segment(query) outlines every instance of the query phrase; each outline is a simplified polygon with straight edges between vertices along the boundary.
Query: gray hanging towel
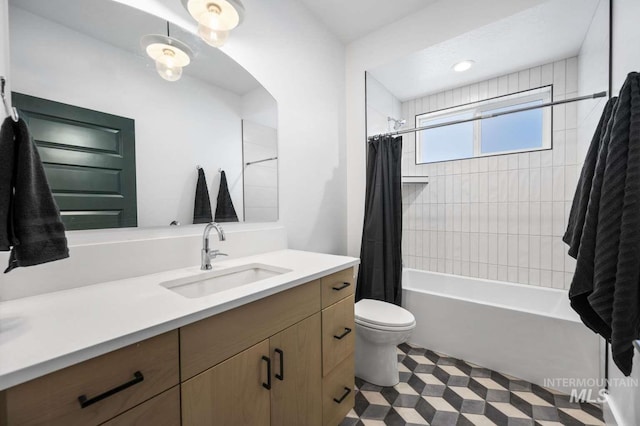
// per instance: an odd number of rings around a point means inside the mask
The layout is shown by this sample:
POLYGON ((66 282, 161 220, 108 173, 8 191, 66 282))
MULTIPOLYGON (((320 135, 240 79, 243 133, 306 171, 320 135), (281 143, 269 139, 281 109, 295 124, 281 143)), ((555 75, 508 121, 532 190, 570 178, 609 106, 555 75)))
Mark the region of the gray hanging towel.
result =
MULTIPOLYGON (((602 132, 603 120, 607 123, 597 149, 598 154, 595 163, 589 156, 596 149, 591 146, 584 167, 594 167, 587 201, 574 202, 564 240, 571 245, 569 255, 576 255, 576 269, 569 293, 572 307, 577 311, 586 325, 610 341, 614 362, 627 377, 632 370, 633 341, 640 337, 640 73, 631 73, 627 78, 614 105, 610 102, 605 109, 605 114, 610 113, 610 118, 603 117, 597 132, 602 132), (581 231, 578 225, 582 219, 584 224, 581 231), (586 209, 579 206, 586 204, 586 209)), ((591 172, 583 170, 576 195, 583 198, 591 172)))
POLYGON ((220 186, 217 198, 217 205, 215 215, 215 222, 238 222, 238 218, 228 189, 227 181, 225 172, 221 170, 220 186))
POLYGON ((0 251, 11 251, 8 268, 3 272, 7 273, 18 267, 32 266, 69 257, 65 230, 59 211, 52 194, 37 149, 30 136, 26 122, 22 118, 16 123, 8 116, 0 129, 0 251))
POLYGON ((194 205, 194 212, 193 223, 196 224, 212 222, 212 214, 209 194, 205 174, 202 168, 198 168, 198 177, 197 181, 194 205))

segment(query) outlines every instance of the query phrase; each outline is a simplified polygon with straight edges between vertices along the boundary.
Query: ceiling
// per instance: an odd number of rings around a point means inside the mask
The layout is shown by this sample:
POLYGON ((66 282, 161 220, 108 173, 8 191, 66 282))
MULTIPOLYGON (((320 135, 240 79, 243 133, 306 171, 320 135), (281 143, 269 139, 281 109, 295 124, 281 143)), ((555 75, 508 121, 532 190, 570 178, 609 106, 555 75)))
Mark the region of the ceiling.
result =
POLYGON ((345 43, 349 43, 382 27, 392 23, 437 1, 438 0, 390 0, 384 1, 370 0, 299 0, 335 34, 345 43))
POLYGON ((574 56, 578 53, 600 0, 552 0, 539 5, 410 55, 402 59, 367 71, 401 101, 484 80, 527 68, 574 56), (474 67, 464 73, 456 73, 450 68, 456 63, 467 58, 475 61, 474 67))
MULTIPOLYGON (((21 8, 46 19, 50 20, 96 39, 145 58, 146 54, 140 44, 140 38, 146 34, 166 34, 166 22, 155 16, 111 0, 51 0, 47 1, 37 0, 10 0, 10 6, 21 8)), ((249 72, 220 50, 209 46, 194 35, 176 26, 172 26, 170 31, 172 36, 188 44, 195 53, 195 57, 189 66, 185 67, 183 73, 239 95, 243 95, 262 86, 249 72)))

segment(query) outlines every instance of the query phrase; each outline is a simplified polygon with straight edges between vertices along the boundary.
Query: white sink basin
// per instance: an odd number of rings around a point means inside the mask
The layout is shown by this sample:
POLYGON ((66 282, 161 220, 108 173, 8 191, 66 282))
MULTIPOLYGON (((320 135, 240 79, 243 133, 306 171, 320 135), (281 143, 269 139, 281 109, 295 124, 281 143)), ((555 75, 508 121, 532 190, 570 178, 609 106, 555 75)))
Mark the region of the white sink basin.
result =
POLYGON ((250 284, 279 275, 292 271, 291 270, 263 264, 253 263, 254 264, 241 265, 218 271, 212 271, 176 280, 169 281, 161 283, 160 285, 187 298, 197 298, 250 284))

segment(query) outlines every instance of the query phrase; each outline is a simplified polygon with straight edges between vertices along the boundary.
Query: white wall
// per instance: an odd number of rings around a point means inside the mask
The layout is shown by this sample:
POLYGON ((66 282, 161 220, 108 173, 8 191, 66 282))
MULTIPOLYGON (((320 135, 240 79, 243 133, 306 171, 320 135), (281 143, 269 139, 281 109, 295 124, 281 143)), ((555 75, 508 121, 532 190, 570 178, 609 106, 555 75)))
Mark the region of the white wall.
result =
POLYGON ((364 76, 366 71, 452 38, 543 2, 545 0, 524 0, 516 2, 508 0, 489 0, 483 3, 483 7, 478 9, 476 0, 447 0, 434 3, 421 10, 351 43, 347 47, 346 62, 346 116, 348 176, 347 190, 348 254, 355 256, 359 255, 364 209, 365 179, 365 148, 366 144, 365 123, 365 87, 364 76), (474 13, 461 14, 460 10, 473 10, 474 13))
POLYGON ((195 189, 197 178, 196 165, 201 165, 205 172, 214 211, 219 185, 219 167, 225 170, 236 212, 242 213, 242 189, 241 96, 186 75, 178 82, 170 83, 160 78, 155 71, 153 63, 147 58, 130 53, 15 7, 10 6, 11 54, 11 71, 14 91, 134 119, 136 131, 136 156, 138 223, 139 227, 166 226, 175 219, 185 225, 192 223, 195 189))
MULTIPOLYGON (((614 96, 618 93, 628 73, 634 71, 640 71, 640 30, 637 19, 640 15, 640 3, 636 0, 613 0, 613 35, 612 39, 613 45, 612 82, 614 96)), ((610 388, 608 400, 610 409, 616 416, 616 420, 620 426, 632 426, 640 424, 640 387, 633 387, 617 386, 613 384, 610 388)), ((634 362, 632 374, 632 378, 640 381, 640 353, 636 350, 634 357, 634 362)), ((622 378, 622 375, 610 358, 609 363, 610 378, 622 378)))
MULTIPOLYGON (((576 150, 576 103, 553 108, 553 150, 548 150, 415 165, 415 134, 403 135, 403 175, 429 176, 429 185, 403 185, 403 264, 411 268, 563 289, 569 287, 575 265, 575 260, 566 254, 566 247, 562 240, 578 176, 576 150)), ((408 101, 402 104, 402 115, 412 118, 416 115, 552 84, 554 100, 577 96, 578 59, 573 57, 408 101)))

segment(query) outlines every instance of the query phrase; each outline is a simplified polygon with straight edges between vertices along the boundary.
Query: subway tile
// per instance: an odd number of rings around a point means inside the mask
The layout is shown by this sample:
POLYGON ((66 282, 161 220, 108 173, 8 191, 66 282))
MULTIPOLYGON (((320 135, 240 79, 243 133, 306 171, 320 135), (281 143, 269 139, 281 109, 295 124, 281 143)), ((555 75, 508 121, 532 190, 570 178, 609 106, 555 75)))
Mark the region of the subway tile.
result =
POLYGON ((522 268, 529 268, 529 235, 518 235, 518 251, 517 249, 518 256, 518 266, 522 268))
POLYGON ((529 260, 529 267, 538 269, 541 265, 540 264, 540 236, 529 236, 529 246, 528 250, 529 260))
POLYGON ((565 290, 569 290, 570 289, 573 278, 573 273, 571 272, 565 272, 564 277, 565 277, 564 284, 564 288, 565 290))
POLYGON ((488 279, 493 280, 497 280, 498 278, 498 266, 489 264, 487 268, 487 273, 488 271, 487 277, 488 279))
POLYGON ((470 204, 466 203, 465 204, 461 204, 461 222, 460 231, 463 232, 469 232, 470 230, 470 204))
POLYGON ((508 245, 508 236, 505 234, 500 234, 497 236, 498 244, 498 264, 506 266, 508 263, 508 254, 509 250, 508 245))
POLYGON ((546 270, 542 269, 544 270, 540 270, 540 285, 544 287, 552 287, 552 273, 550 270, 546 270))
MULTIPOLYGON (((480 176, 485 176, 485 186, 486 184, 486 173, 478 174, 480 173, 472 173, 468 175, 469 177, 469 202, 476 203, 480 201, 479 187, 480 185, 480 176)), ((486 192, 486 185, 485 190, 486 192)), ((482 200, 485 201, 487 200, 482 200)))
POLYGON ((513 267, 509 266, 507 270, 508 272, 508 276, 507 281, 513 283, 517 283, 518 281, 518 269, 517 267, 513 267))
POLYGON ((521 91, 528 90, 530 87, 530 71, 531 70, 527 69, 526 70, 520 71, 518 77, 518 90, 516 91, 521 91))
POLYGON ((549 85, 554 83, 553 66, 553 64, 546 64, 541 66, 541 77, 540 82, 541 86, 544 86, 549 85))
POLYGON ((480 208, 478 203, 473 203, 471 204, 470 205, 470 210, 469 215, 470 219, 469 224, 469 231, 472 232, 478 232, 480 231, 479 227, 480 219, 479 214, 480 208))
POLYGON ((508 270, 507 266, 501 266, 499 265, 497 269, 497 280, 507 282, 508 280, 508 270))
MULTIPOLYGON (((479 264, 476 262, 470 262, 469 265, 470 269, 469 272, 469 276, 474 277, 479 277, 479 264)), ((464 270, 464 264, 463 266, 463 272, 464 270)))
POLYGON ((507 222, 508 220, 507 232, 510 234, 518 234, 519 228, 519 220, 518 216, 519 212, 518 203, 507 203, 507 222))
POLYGON ((459 175, 454 175, 453 178, 453 198, 452 202, 456 203, 460 203, 462 198, 461 187, 461 176, 459 175))
POLYGON ((519 246, 518 235, 508 235, 508 266, 518 266, 519 256, 519 246))
POLYGON ((423 245, 423 235, 422 231, 418 231, 416 232, 415 233, 415 244, 414 255, 417 257, 421 258, 423 255, 422 251, 423 245))
POLYGON ((462 272, 461 261, 457 260, 454 260, 453 263, 452 271, 450 273, 457 275, 462 275, 462 272))
POLYGON ((509 172, 505 171, 500 171, 498 174, 498 202, 507 202, 509 199, 509 172))
POLYGON ((423 258, 429 258, 430 256, 430 245, 431 235, 430 231, 423 231, 422 236, 423 234, 422 241, 422 254, 423 258))
MULTIPOLYGON (((558 105, 553 107, 553 125, 552 127, 554 131, 562 131, 566 130, 566 105, 558 105)), ((567 96, 561 95, 555 96, 555 92, 554 95, 555 100, 564 100, 567 96)), ((555 146, 555 140, 554 143, 555 146)))
POLYGON ((489 170, 489 161, 487 157, 483 157, 476 160, 478 160, 478 172, 481 173, 488 172, 489 170))
MULTIPOLYGON (((446 237, 447 233, 446 232, 438 231, 437 236, 438 245, 437 256, 438 259, 445 259, 446 255, 446 245, 447 247, 446 237)), ((440 265, 438 265, 438 271, 440 271, 440 265)))
MULTIPOLYGON (((449 231, 453 230, 455 232, 459 232, 461 231, 462 223, 462 208, 461 204, 453 204, 452 207, 452 211, 453 227, 452 229, 448 229, 449 231)), ((447 208, 451 207, 447 204, 447 208)))
POLYGON ((438 233, 437 231, 433 231, 431 232, 430 233, 430 237, 428 241, 429 243, 429 251, 428 251, 431 258, 437 258, 439 257, 438 246, 438 233))
POLYGON ((541 173, 539 168, 529 169, 529 188, 528 192, 530 201, 535 202, 540 201, 541 190, 541 186, 540 175, 541 173))
POLYGON ((527 268, 518 268, 518 281, 516 281, 520 284, 529 284, 529 269, 527 268))
POLYGON ((509 78, 508 76, 499 76, 498 79, 497 94, 495 95, 500 96, 502 96, 508 94, 509 92, 508 84, 509 78))
POLYGON ((479 203, 479 232, 483 232, 498 233, 498 222, 497 203, 479 203))
POLYGON ((438 179, 437 200, 438 203, 443 204, 446 202, 446 198, 447 190, 453 188, 447 188, 446 182, 447 178, 446 176, 439 176, 438 179))
POLYGON ((498 234, 479 234, 479 262, 483 263, 494 264, 498 263, 498 234))
POLYGON ((466 261, 462 261, 461 264, 461 270, 460 274, 464 276, 470 276, 470 263, 466 261))
POLYGON ((536 88, 541 86, 541 68, 542 67, 538 66, 530 69, 530 88, 536 88))
POLYGON ((525 203, 518 203, 518 233, 522 235, 529 235, 530 231, 530 216, 529 218, 530 208, 529 203, 523 202, 525 203))
POLYGON ((566 91, 566 60, 561 60, 553 63, 553 81, 554 95, 564 95, 566 91))
POLYGON ((540 166, 540 159, 541 151, 535 151, 530 153, 529 154, 529 167, 533 169, 534 168, 539 168, 540 166))
POLYGON ((552 258, 553 260, 552 251, 552 243, 553 239, 549 236, 542 236, 540 239, 540 269, 551 270, 552 268, 552 258))
POLYGON ((455 219, 454 204, 446 204, 443 206, 445 209, 445 230, 448 232, 453 232, 455 229, 455 219))
POLYGON ((478 266, 478 278, 485 279, 489 278, 488 277, 488 265, 484 263, 479 263, 478 266))
POLYGON ((437 268, 437 272, 445 273, 448 272, 447 269, 447 263, 443 257, 442 259, 438 259, 437 268))
POLYGON ((578 147, 577 134, 577 129, 571 129, 566 131, 565 138, 565 163, 570 165, 577 164, 578 160, 577 151, 578 147))
POLYGON ((508 93, 512 93, 520 91, 519 90, 519 73, 516 72, 508 75, 508 93))
POLYGON ((461 174, 461 166, 462 160, 452 161, 453 165, 453 173, 454 175, 458 175, 461 174))
POLYGON ((567 253, 568 249, 568 245, 565 248, 565 254, 564 258, 565 262, 564 268, 565 272, 569 272, 574 273, 576 266, 576 260, 567 253))
POLYGON ((453 261, 445 260, 445 268, 444 272, 448 274, 453 274, 454 272, 454 263, 453 261))
POLYGON ((473 160, 469 159, 465 159, 460 161, 460 173, 464 175, 470 173, 470 162, 473 160))
POLYGON ((552 241, 552 271, 560 271, 564 272, 565 260, 565 245, 563 241, 559 238, 554 238, 552 241))
POLYGON ((461 260, 464 262, 468 262, 470 259, 470 234, 467 232, 462 232, 460 236, 461 242, 461 260))
POLYGON ((544 150, 540 151, 540 167, 549 167, 553 165, 553 150, 551 149, 547 149, 549 150, 544 150))
POLYGON ((552 287, 558 289, 564 289, 564 272, 556 271, 552 271, 552 287))
POLYGON ((508 202, 517 202, 519 198, 519 193, 518 195, 519 187, 519 170, 510 170, 508 173, 508 202))
MULTIPOLYGON (((497 220, 498 218, 497 227, 497 232, 500 234, 506 234, 508 230, 508 226, 509 222, 508 217, 508 203, 497 203, 497 220)), ((490 230, 491 233, 491 227, 490 230)))
POLYGON ((544 167, 540 169, 540 201, 553 201, 553 168, 549 167, 544 167))
POLYGON ((520 169, 518 172, 518 201, 529 201, 530 195, 530 169, 520 169))
POLYGON ((508 158, 508 166, 509 170, 517 170, 519 167, 519 159, 518 154, 510 154, 505 156, 508 158))
POLYGON ((565 133, 564 129, 559 131, 553 131, 554 138, 553 143, 552 156, 553 166, 561 166, 565 164, 565 148, 566 142, 565 133))
POLYGON ((488 163, 488 170, 489 172, 493 171, 497 171, 499 169, 498 164, 498 159, 501 157, 495 156, 491 156, 489 157, 484 157, 487 159, 488 163))
POLYGON ((551 236, 553 233, 553 203, 549 202, 540 202, 540 234, 544 236, 551 236))
POLYGON ((526 152, 522 153, 517 154, 519 163, 518 168, 521 169, 525 169, 529 168, 530 161, 529 158, 530 153, 526 152))
POLYGON ((469 168, 468 173, 475 174, 473 173, 478 173, 479 164, 479 160, 478 158, 474 158, 467 161, 469 161, 469 168))
POLYGON ((578 177, 577 174, 577 165, 569 165, 565 167, 565 189, 564 200, 570 201, 573 199, 576 189, 578 177))
POLYGON ((446 224, 447 220, 446 213, 446 205, 444 204, 438 204, 438 211, 437 215, 438 219, 438 225, 437 227, 438 231, 445 231, 446 229, 446 224))
POLYGON ((464 174, 460 176, 461 194, 461 198, 460 202, 465 203, 469 203, 470 201, 470 175, 468 174, 464 174))
POLYGON ((531 269, 530 267, 529 272, 529 284, 539 286, 540 284, 540 270, 538 269, 531 269))
POLYGON ((469 233, 469 258, 470 262, 479 262, 479 241, 480 237, 479 234, 475 233, 471 233, 470 235, 469 233))
POLYGON ((487 173, 487 186, 488 184, 487 193, 487 201, 494 203, 499 201, 499 185, 498 172, 491 171, 487 173))
POLYGON ((461 233, 459 232, 453 232, 452 243, 453 243, 453 247, 452 256, 447 256, 447 260, 451 259, 456 260, 461 260, 462 244, 461 237, 461 233))
POLYGON ((569 93, 578 91, 578 57, 573 57, 566 60, 566 92, 569 93))
POLYGON ((565 202, 553 202, 552 225, 552 234, 555 236, 563 236, 566 229, 565 220, 565 202))
POLYGON ((529 204, 529 235, 541 235, 541 227, 540 206, 540 202, 533 202, 529 204))

